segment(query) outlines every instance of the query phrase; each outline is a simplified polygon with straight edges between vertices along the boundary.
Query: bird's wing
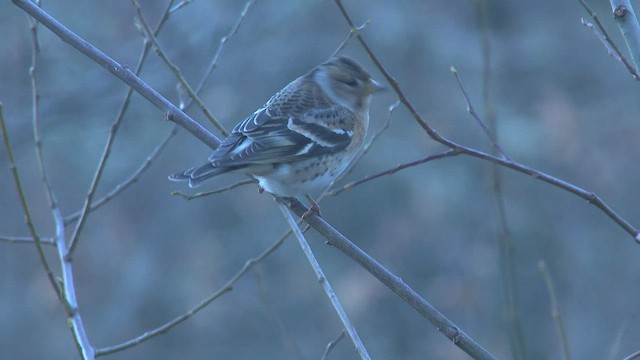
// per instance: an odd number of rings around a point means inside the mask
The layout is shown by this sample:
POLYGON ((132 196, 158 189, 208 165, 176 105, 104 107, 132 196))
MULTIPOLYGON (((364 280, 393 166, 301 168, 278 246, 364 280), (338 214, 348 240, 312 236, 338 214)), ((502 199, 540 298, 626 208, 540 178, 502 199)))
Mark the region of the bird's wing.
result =
POLYGON ((265 107, 260 109, 235 127, 230 135, 211 156, 209 160, 215 166, 227 166, 284 163, 336 152, 345 149, 350 143, 353 135, 351 130, 356 116, 346 108, 339 106, 329 106, 322 108, 312 107, 304 111, 296 111, 288 114, 277 108, 271 108, 268 102, 265 107))

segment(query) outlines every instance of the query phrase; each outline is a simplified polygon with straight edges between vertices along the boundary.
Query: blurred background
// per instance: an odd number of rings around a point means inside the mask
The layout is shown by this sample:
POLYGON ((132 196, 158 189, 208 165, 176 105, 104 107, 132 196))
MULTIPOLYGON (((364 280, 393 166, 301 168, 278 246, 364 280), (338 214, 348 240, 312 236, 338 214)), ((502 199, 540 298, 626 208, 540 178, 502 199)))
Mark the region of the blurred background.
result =
MULTIPOLYGON (((218 289, 246 263, 281 236, 288 227, 270 196, 259 194, 254 184, 192 202, 170 194, 174 191, 193 192, 183 184, 169 182, 166 175, 203 162, 212 150, 181 129, 138 182, 89 217, 73 262, 80 307, 92 345, 100 348, 129 340, 180 315, 218 289)), ((515 160, 594 192, 636 227, 640 226, 638 84, 579 20, 587 15, 577 1, 487 1, 487 18, 491 50, 490 101, 495 112, 500 146, 515 160)), ((490 163, 463 155, 425 164, 353 188, 321 203, 324 218, 412 287, 499 359, 511 358, 501 262, 498 219, 490 163)), ((545 260, 554 282, 572 356, 577 359, 620 359, 639 348, 640 248, 626 232, 585 200, 524 175, 501 168, 507 225, 513 236, 513 275, 526 354, 528 359, 559 359, 562 355, 545 284, 536 267, 545 260)), ((231 291, 167 334, 107 358, 112 359, 318 359, 342 327, 295 240, 290 239, 237 282, 231 291)), ((456 66, 478 113, 484 115, 482 33, 477 1, 415 1, 350 0, 344 2, 357 24, 373 20, 362 34, 419 111, 441 134, 470 147, 491 151, 490 142, 466 111, 465 101, 448 67, 456 66)), ((238 33, 229 40, 201 98, 228 129, 255 110, 285 84, 327 59, 348 34, 348 28, 333 1, 260 0, 249 10, 238 33)), ((41 55, 38 76, 44 156, 62 211, 68 215, 80 209, 127 87, 121 82, 40 26, 41 55)), ((373 359, 465 359, 469 358, 416 312, 342 253, 325 245, 322 237, 310 230, 308 239, 373 359)), ((0 243, 0 357, 7 359, 70 359, 78 357, 61 309, 32 245, 0 243)), ((8 1, 0 5, 0 75, 0 98, 28 200, 41 236, 54 236, 54 226, 37 166, 31 124, 31 40, 26 15, 8 1)), ((221 39, 235 23, 246 2, 231 0, 198 0, 174 13, 159 36, 161 46, 193 85, 199 82, 221 39)), ((135 67, 144 40, 134 22, 135 12, 130 1, 45 1, 44 10, 119 62, 135 67)), ((97 196, 105 195, 135 171, 171 129, 162 112, 135 94, 114 144, 97 196)), ((426 135, 402 106, 394 112, 390 126, 341 184, 445 150, 426 135)), ((4 150, 0 151, 0 235, 28 235, 4 150)), ((179 102, 175 77, 153 52, 140 76, 173 103, 179 102)), ((383 127, 396 96, 391 91, 373 98, 371 133, 383 127)), ((606 2, 592 5, 619 46, 625 48, 606 2)), ((357 59, 379 80, 384 80, 355 40, 342 52, 357 59)), ((140 1, 147 20, 154 27, 167 1, 140 1)), ((357 359, 351 343, 344 337, 330 355, 330 359, 357 359)), ((216 178, 198 190, 210 190, 244 179, 241 174, 216 178)), ((192 106, 189 114, 216 133, 200 111, 192 106)), ((59 269, 53 248, 47 249, 51 263, 59 269)))

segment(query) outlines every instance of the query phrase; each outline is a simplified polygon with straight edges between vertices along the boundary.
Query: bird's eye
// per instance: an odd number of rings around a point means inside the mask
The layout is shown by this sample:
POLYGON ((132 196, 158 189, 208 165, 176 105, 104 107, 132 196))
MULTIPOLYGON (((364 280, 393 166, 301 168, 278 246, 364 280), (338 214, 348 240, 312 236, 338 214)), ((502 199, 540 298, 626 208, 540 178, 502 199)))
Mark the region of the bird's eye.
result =
POLYGON ((348 86, 354 88, 352 87, 356 87, 358 83, 356 79, 352 77, 348 77, 350 78, 343 79, 342 82, 348 86))

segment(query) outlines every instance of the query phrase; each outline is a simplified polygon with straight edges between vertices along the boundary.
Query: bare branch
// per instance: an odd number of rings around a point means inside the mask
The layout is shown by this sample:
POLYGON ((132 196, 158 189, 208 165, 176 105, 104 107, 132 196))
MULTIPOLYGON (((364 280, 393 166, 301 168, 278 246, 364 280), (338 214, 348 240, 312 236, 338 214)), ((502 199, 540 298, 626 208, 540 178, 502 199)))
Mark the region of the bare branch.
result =
MULTIPOLYGON (((480 360, 496 359, 490 353, 485 350, 456 325, 448 319, 400 278, 391 272, 334 228, 321 217, 312 213, 306 216, 304 220, 327 239, 327 244, 336 248, 355 261, 367 271, 401 298, 422 316, 431 323, 457 346, 475 359, 480 360)), ((306 207, 296 200, 291 202, 290 209, 301 218, 307 211, 306 207)))
POLYGON ((279 207, 300 245, 316 275, 318 281, 322 285, 323 289, 330 300, 336 312, 355 346, 357 352, 361 359, 366 360, 371 359, 366 349, 359 336, 355 327, 348 317, 329 282, 309 245, 293 217, 287 207, 281 201, 276 200, 279 207))
POLYGON ((428 156, 418 160, 398 165, 388 170, 375 174, 369 175, 362 179, 357 181, 351 182, 345 185, 341 188, 334 190, 328 192, 327 195, 334 196, 346 190, 352 189, 354 187, 386 175, 391 175, 396 173, 407 168, 413 167, 431 161, 440 159, 459 155, 461 152, 455 149, 451 149, 442 153, 428 156))
POLYGON ((8 157, 10 168, 24 214, 27 227, 33 239, 39 257, 49 281, 55 292, 58 299, 63 300, 62 292, 57 282, 46 257, 42 246, 42 242, 35 228, 31 214, 22 185, 10 142, 3 114, 3 106, 0 102, 0 129, 2 133, 2 138, 5 145, 5 149, 8 157))
MULTIPOLYGON (((389 127, 391 123, 392 116, 396 108, 397 108, 401 102, 397 101, 388 107, 388 115, 386 120, 382 127, 374 134, 368 142, 364 144, 363 148, 356 156, 354 160, 349 164, 349 168, 337 179, 330 185, 327 191, 333 187, 333 185, 337 183, 351 173, 358 163, 359 163, 360 159, 366 155, 373 144, 389 127)), ((328 192, 322 195, 333 195, 328 192)))
POLYGON ((496 138, 494 134, 485 124, 478 114, 473 106, 469 97, 463 85, 459 76, 458 72, 455 67, 451 66, 450 69, 454 77, 457 82, 466 102, 468 113, 474 118, 485 134, 489 139, 493 146, 495 151, 504 159, 511 161, 511 160, 502 149, 498 144, 496 138))
POLYGON ((240 186, 251 184, 257 182, 253 179, 247 179, 245 180, 239 181, 230 185, 226 186, 210 191, 206 192, 202 192, 194 194, 188 194, 177 191, 171 193, 171 195, 175 195, 180 196, 187 200, 190 200, 211 195, 217 194, 231 190, 240 186))
MULTIPOLYGON (((108 193, 99 199, 92 202, 91 207, 87 210, 90 212, 95 210, 106 204, 109 201, 133 184, 138 182, 142 174, 150 167, 153 162, 166 146, 171 139, 177 134, 177 125, 174 125, 167 135, 154 149, 151 154, 148 155, 143 164, 126 179, 122 182, 118 184, 108 193)), ((80 217, 81 209, 65 218, 65 225, 77 220, 80 217)))
POLYGON ((182 1, 171 8, 169 13, 171 14, 177 11, 183 7, 191 3, 194 0, 184 0, 182 1))
MULTIPOLYGON (((168 142, 178 131, 175 125, 169 134, 154 150, 147 158, 145 162, 134 174, 103 197, 96 201, 92 201, 86 212, 90 212, 100 207, 105 204, 121 192, 125 190, 128 186, 136 182, 141 175, 148 169, 152 162, 163 149, 168 142)), ((125 114, 128 109, 133 91, 132 87, 128 87, 124 98, 121 104, 113 124, 119 124, 122 120, 125 114)), ((151 46, 151 42, 145 41, 142 51, 140 55, 134 73, 139 74, 142 70, 146 61, 151 46)), ((158 23, 153 33, 157 35, 169 18, 169 10, 173 4, 174 0, 170 0, 158 23)), ((65 225, 77 220, 84 212, 84 208, 65 218, 65 225)), ((107 157, 103 157, 104 163, 106 163, 107 157)), ((108 138, 107 144, 111 143, 108 138)))
POLYGON ((246 261, 243 267, 218 290, 207 298, 184 314, 177 317, 171 321, 138 337, 117 345, 96 349, 96 357, 110 354, 130 348, 170 330, 177 325, 183 322, 203 309, 212 302, 224 294, 233 290, 233 285, 253 267, 276 250, 292 232, 288 230, 284 235, 277 240, 257 256, 246 261))
POLYGON ((555 322, 562 350, 564 360, 570 360, 571 358, 569 349, 569 345, 561 314, 557 302, 557 298, 555 288, 550 274, 544 261, 539 261, 538 265, 538 269, 547 287, 551 304, 551 313, 552 317, 555 322))
POLYGON ((637 70, 640 65, 640 25, 630 0, 610 0, 614 18, 625 40, 635 68, 637 70))
MULTIPOLYGON (((111 151, 112 146, 125 113, 127 110, 132 92, 131 88, 129 88, 116 118, 109 129, 109 134, 100 160, 94 176, 88 190, 86 198, 73 234, 70 239, 69 253, 67 255, 68 259, 72 257, 78 242, 79 235, 83 228, 91 207, 92 201, 101 178, 111 151)), ((148 47, 145 48, 135 71, 136 75, 140 73, 148 52, 148 47)), ((168 17, 168 12, 171 6, 170 2, 158 26, 157 31, 159 31, 164 22, 168 17)))
POLYGON ((607 360, 613 360, 617 359, 624 336, 628 331, 631 325, 636 323, 640 307, 636 307, 636 308, 624 321, 616 333, 616 335, 612 345, 611 346, 607 360))
POLYGON ((30 0, 12 0, 13 3, 35 18, 42 24, 48 28, 62 40, 75 48, 89 58, 107 70, 128 85, 154 105, 166 113, 166 118, 171 121, 175 122, 211 148, 214 149, 220 144, 220 140, 182 111, 144 82, 127 67, 120 64, 92 45, 71 31, 44 11, 36 6, 30 0))
MULTIPOLYGON (((210 77, 211 73, 217 66, 220 57, 229 39, 233 37, 238 31, 250 8, 254 5, 257 0, 248 0, 245 5, 239 17, 234 25, 226 35, 222 37, 211 61, 209 64, 207 69, 200 82, 196 87, 195 93, 199 94, 205 86, 210 77)), ((188 108, 191 104, 187 104, 186 107, 188 108)))
MULTIPOLYGON (((509 227, 508 223, 506 207, 502 184, 502 169, 496 163, 491 163, 491 188, 496 211, 497 227, 499 245, 500 271, 503 288, 505 322, 508 327, 508 335, 512 358, 516 360, 526 360, 525 342, 518 310, 516 278, 515 274, 514 249, 515 240, 509 227)), ((491 94, 492 90, 491 80, 493 79, 491 51, 492 52, 488 11, 488 0, 478 0, 477 5, 478 22, 480 29, 480 37, 483 67, 482 76, 482 96, 484 108, 484 115, 489 129, 493 135, 496 145, 498 141, 498 122, 491 94)), ((495 146, 491 154, 495 154, 499 151, 495 146)))
POLYGON ((637 351, 633 353, 624 358, 623 360, 636 360, 640 359, 640 351, 637 351))
MULTIPOLYGON (((597 36, 603 43, 607 49, 608 53, 622 63, 633 76, 635 80, 640 80, 640 74, 638 74, 638 69, 631 64, 622 53, 618 47, 613 41, 600 21, 596 13, 591 10, 584 0, 578 0, 583 7, 587 12, 593 19, 599 30, 599 34, 594 28, 594 33, 598 34, 597 36)), ((585 23, 584 19, 582 23, 589 28, 593 28, 593 24, 585 23)))
MULTIPOLYGON (((35 241, 33 237, 11 236, 4 235, 0 235, 0 242, 12 243, 17 244, 31 244, 35 241)), ((50 245, 55 246, 56 244, 52 238, 40 237, 40 242, 44 245, 50 245)))
POLYGON ((342 329, 338 337, 328 343, 323 354, 321 358, 321 360, 327 360, 328 356, 331 351, 345 335, 346 333, 344 329, 342 329))
POLYGON ((635 239, 637 243, 640 243, 640 232, 632 225, 610 207, 598 196, 594 193, 583 189, 573 184, 516 162, 511 161, 504 159, 461 145, 446 138, 441 135, 433 128, 429 124, 418 112, 411 102, 407 98, 396 80, 392 77, 373 52, 368 45, 361 34, 356 29, 353 22, 342 4, 341 0, 334 0, 346 21, 369 56, 372 61, 384 76, 396 93, 399 99, 412 115, 420 127, 434 140, 446 146, 463 154, 492 162, 530 176, 538 180, 545 182, 581 197, 597 207, 635 239))
MULTIPOLYGON (((337 56, 336 55, 340 52, 341 52, 348 43, 351 40, 355 33, 352 31, 350 31, 346 38, 343 41, 334 52, 331 57, 337 56)), ((368 20, 356 29, 360 31, 370 24, 371 24, 372 20, 368 18, 368 20)))
POLYGON ((151 41, 157 54, 161 58, 174 74, 183 89, 188 93, 190 97, 200 108, 209 121, 224 135, 228 135, 228 133, 220 123, 210 112, 185 79, 180 70, 168 57, 161 47, 152 31, 148 25, 144 17, 140 6, 137 0, 131 0, 135 8, 137 17, 147 38, 151 41))

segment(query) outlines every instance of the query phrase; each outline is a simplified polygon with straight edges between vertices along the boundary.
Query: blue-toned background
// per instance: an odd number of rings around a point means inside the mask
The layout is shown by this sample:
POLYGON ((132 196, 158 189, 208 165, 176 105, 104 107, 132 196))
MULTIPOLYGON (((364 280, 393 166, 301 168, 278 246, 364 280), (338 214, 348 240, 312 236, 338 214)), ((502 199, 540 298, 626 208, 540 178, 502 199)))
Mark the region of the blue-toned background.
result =
MULTIPOLYGON (((90 216, 80 239, 74 265, 80 307, 92 345, 103 348, 133 338, 181 314, 218 289, 246 263, 283 234, 287 226, 271 197, 251 185, 193 202, 169 194, 190 189, 166 179, 167 174, 203 162, 211 150, 182 129, 136 184, 90 216)), ((631 223, 640 227, 640 130, 638 84, 579 20, 587 15, 577 1, 489 1, 488 14, 491 45, 491 98, 497 118, 500 144, 513 159, 596 193, 631 223)), ((349 238, 398 275, 494 355, 510 359, 498 231, 490 163, 462 155, 421 165, 362 185, 321 202, 323 216, 349 238)), ((639 307, 640 247, 617 225, 585 200, 519 173, 501 169, 508 224, 512 234, 519 316, 529 359, 559 359, 561 352, 546 287, 536 267, 544 259, 553 277, 572 355, 577 359, 619 359, 638 349, 640 326, 634 319, 639 307)), ((320 359, 327 343, 339 335, 341 325, 295 240, 290 239, 208 308, 168 333, 108 359, 320 359)), ((481 34, 475 1, 344 1, 357 24, 373 20, 362 34, 423 116, 442 134, 465 145, 490 152, 490 142, 470 116, 449 67, 455 65, 478 112, 484 116, 481 34)), ((228 129, 249 114, 290 81, 329 57, 349 31, 334 2, 260 0, 250 9, 238 33, 230 39, 201 98, 228 129)), ((63 212, 67 215, 80 209, 126 88, 124 84, 40 26, 41 53, 38 74, 43 145, 46 163, 63 212)), ((369 351, 374 359, 465 359, 469 358, 405 303, 340 252, 325 245, 322 237, 310 230, 308 239, 369 351)), ((0 243, 0 359, 70 359, 78 357, 63 314, 32 245, 0 243)), ((30 36, 26 15, 8 1, 0 5, 0 98, 29 202, 41 236, 53 236, 53 224, 37 166, 31 125, 30 36)), ((192 84, 198 83, 220 40, 237 20, 245 1, 196 1, 173 14, 158 38, 163 48, 192 84)), ((142 36, 134 23, 135 11, 129 1, 44 1, 44 10, 119 62, 134 67, 142 47, 142 36)), ((107 193, 136 170, 171 128, 158 109, 136 94, 116 139, 97 197, 107 193)), ((343 183, 445 150, 421 130, 404 107, 397 108, 389 127, 343 183)), ((0 152, 0 235, 28 235, 3 146, 0 152)), ((176 78, 153 52, 140 77, 177 104, 176 78)), ((373 99, 371 114, 373 133, 382 126, 396 97, 389 91, 373 99)), ((621 48, 625 48, 606 2, 593 6, 621 48)), ((343 52, 358 59, 378 80, 384 80, 355 40, 343 52)), ((141 1, 146 19, 154 26, 166 1, 141 1)), ((330 359, 356 359, 352 344, 345 337, 332 352, 330 359)), ((244 179, 242 175, 221 176, 200 189, 209 190, 244 179)), ((213 130, 195 106, 188 113, 213 130)), ((54 249, 49 248, 50 261, 57 266, 54 249)))

